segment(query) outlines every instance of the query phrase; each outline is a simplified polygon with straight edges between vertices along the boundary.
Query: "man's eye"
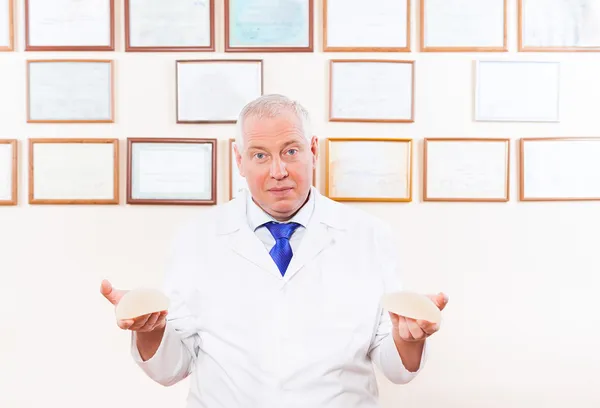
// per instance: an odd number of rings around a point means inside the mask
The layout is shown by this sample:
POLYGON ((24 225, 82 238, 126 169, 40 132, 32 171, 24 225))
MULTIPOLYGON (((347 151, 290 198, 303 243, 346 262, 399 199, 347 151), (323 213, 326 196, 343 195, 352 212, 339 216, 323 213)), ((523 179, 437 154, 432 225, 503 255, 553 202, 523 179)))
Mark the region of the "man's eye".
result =
POLYGON ((299 151, 296 149, 290 149, 289 151, 288 149, 288 154, 289 154, 293 155, 297 153, 299 151))
POLYGON ((261 160, 266 156, 262 153, 256 153, 255 156, 257 159, 261 160))

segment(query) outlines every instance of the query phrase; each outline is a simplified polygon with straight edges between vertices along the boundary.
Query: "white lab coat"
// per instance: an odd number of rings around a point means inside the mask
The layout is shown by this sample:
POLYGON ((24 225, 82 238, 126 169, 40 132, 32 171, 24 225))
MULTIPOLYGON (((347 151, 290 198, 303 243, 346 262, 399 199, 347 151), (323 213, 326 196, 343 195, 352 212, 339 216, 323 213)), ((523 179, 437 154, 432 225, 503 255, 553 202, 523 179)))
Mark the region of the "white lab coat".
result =
POLYGON ((249 227, 246 217, 246 193, 201 215, 183 228, 176 240, 171 264, 166 276, 165 290, 172 302, 164 338, 156 354, 147 361, 142 361, 132 336, 131 352, 136 363, 154 380, 167 387, 191 375, 187 408, 378 408, 378 395, 373 363, 394 383, 405 384, 412 380, 424 366, 425 350, 420 370, 413 373, 405 369, 394 346, 389 316, 379 305, 383 292, 400 289, 395 258, 397 251, 390 238, 390 230, 380 221, 349 206, 335 202, 321 195, 313 188, 315 207, 301 243, 283 278, 264 246, 249 227))

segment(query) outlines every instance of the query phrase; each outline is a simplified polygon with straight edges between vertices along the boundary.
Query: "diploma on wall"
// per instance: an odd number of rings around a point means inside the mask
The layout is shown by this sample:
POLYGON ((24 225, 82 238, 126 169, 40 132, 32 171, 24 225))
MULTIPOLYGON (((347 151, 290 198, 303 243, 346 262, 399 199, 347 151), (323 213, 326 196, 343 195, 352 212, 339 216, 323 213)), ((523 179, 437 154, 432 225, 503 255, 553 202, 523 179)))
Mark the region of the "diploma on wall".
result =
POLYGON ((13 22, 14 0, 0 0, 0 51, 12 51, 14 47, 14 26, 13 22))
POLYGON ((29 204, 118 204, 119 200, 118 195, 119 188, 118 173, 118 139, 29 139, 29 204))
POLYGON ((324 51, 385 51, 406 52, 410 51, 410 0, 324 0, 324 51))
POLYGON ((85 50, 94 51, 114 51, 114 0, 25 0, 25 17, 26 51, 63 50, 81 51, 85 50))
POLYGON ((600 200, 600 137, 550 137, 548 138, 523 138, 520 142, 520 197, 521 201, 575 201, 600 200))
POLYGON ((214 27, 213 22, 214 0, 125 0, 125 23, 126 51, 214 51, 214 27))
POLYGON ((225 0, 225 22, 226 28, 225 51, 264 51, 313 51, 313 0, 225 0))
POLYGON ((215 191, 216 187, 216 139, 189 139, 129 138, 128 143, 129 148, 128 163, 128 185, 127 203, 132 204, 216 204, 215 191))
POLYGON ((28 122, 113 122, 113 76, 112 61, 78 60, 36 60, 28 62, 28 122))
POLYGON ((17 142, 14 138, 9 140, 0 140, 0 205, 16 205, 17 201, 17 148, 17 142))

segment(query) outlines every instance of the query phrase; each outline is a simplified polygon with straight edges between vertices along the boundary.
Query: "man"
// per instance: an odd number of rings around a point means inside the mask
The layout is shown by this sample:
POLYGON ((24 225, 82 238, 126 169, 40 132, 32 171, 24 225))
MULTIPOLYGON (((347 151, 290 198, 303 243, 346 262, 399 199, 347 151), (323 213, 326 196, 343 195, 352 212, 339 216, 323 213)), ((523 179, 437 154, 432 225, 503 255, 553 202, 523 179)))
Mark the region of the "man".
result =
MULTIPOLYGON (((136 362, 150 378, 168 387, 191 375, 188 408, 251 408, 376 408, 378 392, 372 363, 391 381, 402 385, 411 381, 423 367, 426 338, 438 330, 438 325, 388 313, 380 305, 382 294, 401 289, 397 279, 395 253, 390 230, 380 221, 351 207, 329 200, 311 186, 318 155, 318 140, 311 135, 308 113, 298 104, 280 95, 267 95, 249 103, 239 115, 235 154, 239 171, 247 180, 248 190, 239 197, 202 214, 186 226, 176 239, 164 289, 172 302, 169 310, 118 323, 121 328, 132 331, 131 351, 136 362)), ((125 292, 115 289, 104 280, 100 291, 115 306, 125 292)), ((441 310, 448 298, 441 294, 430 297, 441 310)))

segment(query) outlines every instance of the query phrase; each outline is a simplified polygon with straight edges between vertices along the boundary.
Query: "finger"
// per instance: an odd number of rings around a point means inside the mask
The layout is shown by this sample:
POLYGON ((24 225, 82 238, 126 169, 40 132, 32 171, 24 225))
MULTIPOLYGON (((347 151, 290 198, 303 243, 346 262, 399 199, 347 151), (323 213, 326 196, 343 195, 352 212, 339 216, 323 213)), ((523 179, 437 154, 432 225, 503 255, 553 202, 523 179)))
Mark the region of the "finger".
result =
POLYGON ((407 319, 407 325, 410 332, 413 338, 413 339, 418 340, 424 339, 427 335, 426 334, 417 323, 415 320, 411 319, 407 319))
POLYGON ((441 292, 436 295, 428 295, 428 296, 436 305, 440 310, 443 310, 446 306, 448 302, 449 298, 448 295, 447 295, 442 292, 441 292))
POLYGON ((135 323, 129 328, 130 330, 135 331, 139 330, 140 328, 144 326, 151 316, 152 315, 148 314, 146 315, 140 316, 134 319, 135 323))
POLYGON ((399 332, 401 338, 405 340, 415 340, 412 336, 408 327, 406 318, 402 316, 399 316, 398 332, 399 332))
POLYGON ((147 321, 139 330, 142 331, 152 331, 152 330, 156 324, 160 316, 160 312, 155 312, 157 313, 152 313, 149 317, 147 321))
POLYGON ((390 316, 390 317, 393 327, 397 327, 399 323, 399 320, 400 316, 392 312, 388 312, 390 316))
POLYGON ((121 292, 113 287, 109 281, 105 279, 102 281, 100 290, 102 295, 114 305, 116 305, 122 296, 121 292))
POLYGON ((428 336, 433 334, 439 330, 439 324, 423 320, 417 320, 416 322, 419 326, 428 336))
POLYGON ((117 323, 120 328, 124 330, 126 330, 130 328, 134 323, 134 320, 119 320, 117 323))

